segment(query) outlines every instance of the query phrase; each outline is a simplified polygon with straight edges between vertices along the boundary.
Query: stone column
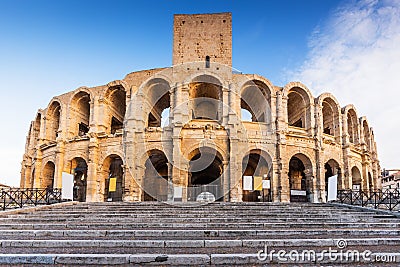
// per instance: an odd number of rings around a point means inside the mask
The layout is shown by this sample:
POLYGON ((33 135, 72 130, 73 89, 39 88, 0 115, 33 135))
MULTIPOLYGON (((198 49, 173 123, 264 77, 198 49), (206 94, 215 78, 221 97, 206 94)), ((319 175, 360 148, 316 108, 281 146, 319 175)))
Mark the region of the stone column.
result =
POLYGON ((221 178, 222 178, 222 186, 223 194, 224 198, 223 198, 225 202, 229 202, 230 200, 230 183, 229 170, 230 166, 229 161, 224 161, 222 162, 223 166, 223 174, 221 178))
POLYGON ((53 187, 56 188, 62 188, 62 174, 64 167, 65 146, 64 142, 60 142, 57 144, 56 153, 55 172, 54 178, 54 182, 53 187))
POLYGON ((229 106, 229 89, 227 88, 223 88, 223 94, 222 98, 223 104, 223 109, 221 116, 222 114, 222 124, 223 126, 227 126, 229 118, 229 111, 230 113, 229 106))
POLYGON ((35 171, 34 175, 33 188, 40 188, 42 187, 41 180, 42 159, 42 152, 41 150, 37 150, 37 153, 34 166, 35 171))
POLYGON ((100 198, 101 192, 97 192, 98 178, 97 165, 98 167, 99 161, 99 146, 98 141, 96 137, 90 139, 89 148, 89 156, 88 165, 87 178, 86 201, 89 202, 93 202, 100 201, 100 198))

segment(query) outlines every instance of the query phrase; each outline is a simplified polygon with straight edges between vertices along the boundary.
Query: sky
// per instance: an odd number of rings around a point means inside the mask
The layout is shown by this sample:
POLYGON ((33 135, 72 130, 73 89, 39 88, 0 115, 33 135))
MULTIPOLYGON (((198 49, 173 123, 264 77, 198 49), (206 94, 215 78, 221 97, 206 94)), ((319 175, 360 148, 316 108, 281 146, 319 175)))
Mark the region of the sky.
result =
POLYGON ((369 123, 374 129, 382 168, 399 168, 397 135, 400 131, 398 98, 400 94, 397 83, 400 70, 400 1, 380 0, 341 1, 335 0, 258 0, 149 0, 145 1, 119 0, 34 0, 0 0, 0 100, 1 127, 0 136, 0 182, 18 187, 20 178, 20 168, 29 126, 39 108, 46 108, 52 97, 75 89, 81 86, 93 86, 105 84, 113 80, 122 79, 130 72, 172 65, 172 34, 173 14, 232 12, 233 22, 233 67, 243 72, 260 74, 276 85, 283 86, 291 81, 300 81, 310 89, 315 97, 326 91, 336 96, 341 106, 351 103, 355 105, 359 116, 367 116, 369 123))

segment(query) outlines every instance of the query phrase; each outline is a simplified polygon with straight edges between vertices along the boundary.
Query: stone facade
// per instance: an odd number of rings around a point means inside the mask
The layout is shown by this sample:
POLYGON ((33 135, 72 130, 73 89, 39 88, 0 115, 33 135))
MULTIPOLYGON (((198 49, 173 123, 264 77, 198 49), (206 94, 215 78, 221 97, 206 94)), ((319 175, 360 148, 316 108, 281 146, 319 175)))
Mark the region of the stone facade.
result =
POLYGON ((83 87, 53 98, 47 108, 38 111, 28 133, 21 174, 21 187, 30 188, 61 187, 62 172, 74 174, 75 198, 82 201, 130 201, 159 200, 192 201, 208 195, 222 201, 298 201, 325 202, 327 178, 338 174, 338 189, 358 188, 368 190, 380 188, 379 180, 380 170, 373 130, 365 117, 360 117, 353 105, 341 107, 333 95, 324 93, 315 98, 304 84, 292 81, 283 87, 276 86, 264 77, 254 74, 241 74, 231 69, 232 53, 231 13, 194 15, 176 15, 174 21, 174 40, 173 67, 129 73, 123 80, 112 81, 106 85, 91 88, 83 87), (270 187, 262 190, 245 190, 244 175, 256 184, 260 179, 269 181, 270 187))

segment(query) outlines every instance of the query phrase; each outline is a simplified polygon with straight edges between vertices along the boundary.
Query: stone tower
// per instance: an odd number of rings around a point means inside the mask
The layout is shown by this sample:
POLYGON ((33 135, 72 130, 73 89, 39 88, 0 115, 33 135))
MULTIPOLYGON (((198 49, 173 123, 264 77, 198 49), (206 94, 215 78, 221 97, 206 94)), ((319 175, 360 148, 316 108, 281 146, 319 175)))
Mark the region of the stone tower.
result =
POLYGON ((216 14, 204 14, 186 15, 180 14, 174 16, 174 32, 173 55, 173 65, 190 62, 204 61, 206 65, 213 62, 217 62, 232 67, 232 18, 231 13, 218 13, 216 14))

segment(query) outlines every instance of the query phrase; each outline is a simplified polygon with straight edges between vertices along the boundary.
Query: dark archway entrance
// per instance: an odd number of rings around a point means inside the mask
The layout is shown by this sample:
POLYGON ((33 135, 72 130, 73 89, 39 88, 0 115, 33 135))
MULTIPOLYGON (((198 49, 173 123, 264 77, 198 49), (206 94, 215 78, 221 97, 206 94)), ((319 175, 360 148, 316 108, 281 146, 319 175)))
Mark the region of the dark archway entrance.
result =
POLYGON ((74 175, 73 199, 75 201, 85 202, 86 200, 87 178, 87 170, 88 168, 87 164, 85 160, 81 158, 74 158, 72 161, 72 167, 74 175))
POLYGON ((143 183, 143 193, 142 197, 144 201, 168 201, 168 160, 163 151, 157 150, 152 150, 148 152, 148 158, 145 164, 145 173, 143 183))
POLYGON ((362 178, 360 170, 355 166, 351 169, 352 175, 352 190, 357 191, 362 191, 362 178))
POLYGON ((223 167, 222 158, 217 151, 211 148, 202 148, 193 152, 189 165, 188 190, 188 201, 197 201, 204 196, 208 200, 212 200, 212 196, 208 193, 211 193, 217 201, 222 201, 223 197, 222 186, 222 175, 224 170, 223 167))
MULTIPOLYGON (((254 180, 258 176, 259 178, 257 179, 268 180, 271 182, 269 175, 269 168, 267 160, 262 156, 261 156, 259 152, 252 151, 252 152, 248 154, 243 158, 242 163, 242 170, 243 176, 252 176, 254 180)), ((245 202, 253 202, 266 201, 270 201, 270 189, 257 190, 254 187, 254 190, 243 190, 243 196, 242 200, 245 202)))
POLYGON ((104 196, 106 201, 111 201, 113 202, 122 201, 123 195, 123 180, 124 174, 123 167, 123 161, 120 157, 115 155, 116 156, 109 156, 106 160, 104 164, 104 168, 105 168, 107 172, 107 176, 105 180, 105 192, 104 196))
POLYGON ((310 199, 312 192, 312 168, 310 160, 306 156, 302 154, 297 154, 291 158, 289 164, 289 174, 290 196, 290 202, 309 202, 312 200, 310 199))
POLYGON ((325 170, 325 193, 326 199, 328 196, 328 184, 329 178, 335 175, 337 175, 338 190, 339 189, 341 189, 341 181, 342 179, 341 174, 341 170, 337 161, 330 159, 330 160, 326 162, 324 166, 325 170))
POLYGON ((55 169, 55 165, 53 162, 49 161, 50 162, 47 162, 43 170, 42 175, 43 179, 42 184, 42 188, 45 188, 50 189, 54 187, 54 181, 55 169))

